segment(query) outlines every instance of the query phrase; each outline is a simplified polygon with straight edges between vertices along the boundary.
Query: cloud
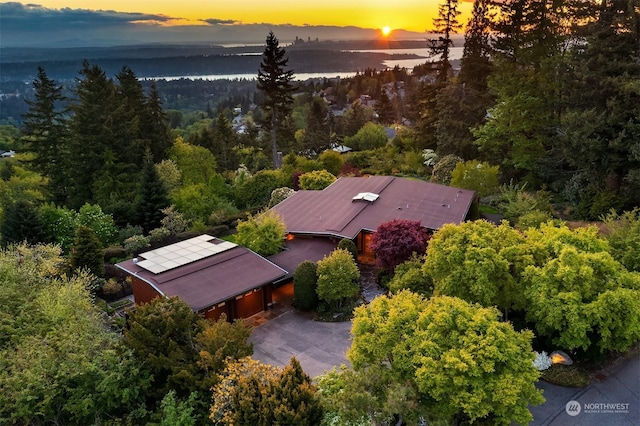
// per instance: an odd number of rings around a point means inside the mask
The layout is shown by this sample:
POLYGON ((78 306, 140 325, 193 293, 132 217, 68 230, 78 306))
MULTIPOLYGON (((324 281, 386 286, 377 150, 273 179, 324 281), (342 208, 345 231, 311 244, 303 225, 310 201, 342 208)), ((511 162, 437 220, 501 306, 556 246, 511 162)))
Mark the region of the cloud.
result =
POLYGON ((127 13, 108 10, 94 10, 65 8, 59 9, 50 9, 37 4, 23 4, 15 2, 0 3, 0 14, 3 32, 9 33, 13 31, 21 32, 25 30, 43 32, 53 32, 59 30, 67 31, 72 30, 88 30, 95 31, 104 28, 110 28, 130 25, 134 22, 166 22, 174 19, 167 16, 141 13, 127 13))
MULTIPOLYGON (((268 32, 273 29, 281 42, 292 42, 296 37, 326 40, 372 39, 376 37, 376 30, 354 27, 319 26, 264 23, 256 24, 244 24, 239 21, 213 18, 195 21, 191 21, 178 17, 141 13, 128 13, 109 10, 96 10, 64 8, 60 9, 50 9, 37 4, 24 4, 17 2, 0 3, 0 37, 3 47, 65 47, 110 46, 155 43, 214 43, 219 44, 252 43, 263 43, 268 32)), ((423 34, 406 32, 408 38, 421 38, 423 34)))
POLYGON ((232 25, 237 24, 240 22, 236 20, 227 20, 212 18, 208 18, 210 19, 204 19, 203 22, 205 22, 211 25, 232 25))

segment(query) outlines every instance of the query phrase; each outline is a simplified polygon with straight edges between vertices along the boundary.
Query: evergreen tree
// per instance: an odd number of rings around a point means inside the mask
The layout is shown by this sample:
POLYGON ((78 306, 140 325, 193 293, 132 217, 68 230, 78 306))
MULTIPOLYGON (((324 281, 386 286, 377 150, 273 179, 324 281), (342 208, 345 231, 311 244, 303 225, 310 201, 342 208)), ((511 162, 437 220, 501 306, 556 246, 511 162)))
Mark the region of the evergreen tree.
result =
POLYGON ((459 80, 466 88, 486 92, 487 88, 487 79, 491 72, 490 54, 491 48, 489 39, 490 35, 491 23, 489 13, 489 0, 475 0, 471 17, 467 25, 465 33, 465 41, 459 76, 459 80))
POLYGON ((81 225, 77 230, 73 246, 71 252, 70 260, 73 270, 86 269, 97 277, 101 278, 104 274, 103 247, 95 233, 91 228, 81 225))
POLYGON ((303 146, 301 147, 303 152, 312 155, 318 155, 331 147, 331 127, 329 126, 328 111, 325 100, 316 97, 312 102, 309 112, 306 118, 306 128, 304 129, 303 146))
POLYGON ((19 243, 25 241, 30 244, 36 244, 44 241, 45 235, 42 220, 36 208, 31 204, 24 200, 18 200, 4 208, 2 224, 0 229, 2 245, 6 246, 13 243, 19 243))
POLYGON ((565 83, 567 109, 562 118, 563 137, 558 141, 558 148, 574 173, 565 186, 565 195, 580 205, 578 213, 586 219, 595 219, 607 213, 612 204, 627 208, 640 205, 640 151, 638 143, 640 135, 640 93, 637 89, 640 76, 640 11, 633 7, 633 1, 604 1, 591 7, 592 20, 579 32, 581 42, 571 49, 565 83))
POLYGON ((107 150, 116 151, 116 135, 113 128, 117 103, 113 81, 107 78, 105 72, 96 65, 91 66, 86 60, 80 72, 75 91, 76 98, 71 107, 74 114, 70 124, 72 134, 69 145, 70 180, 69 191, 69 205, 74 208, 78 208, 87 202, 94 203, 94 183, 109 156, 104 154, 107 150))
POLYGON ((270 31, 266 40, 266 45, 258 73, 257 89, 264 93, 265 98, 262 107, 265 111, 267 118, 265 121, 265 127, 270 130, 272 153, 273 167, 277 169, 278 163, 278 156, 277 137, 279 124, 284 121, 291 111, 291 105, 293 101, 292 94, 295 89, 291 82, 294 77, 293 70, 285 70, 288 63, 288 58, 284 48, 279 47, 279 42, 274 33, 270 31))
POLYGON ((457 8, 458 6, 458 0, 444 0, 439 7, 438 17, 433 19, 434 28, 433 32, 441 35, 436 39, 429 40, 431 44, 431 55, 439 55, 438 78, 439 82, 448 80, 449 76, 452 71, 449 59, 450 49, 453 45, 451 35, 461 28, 457 18, 460 13, 457 8))
POLYGON ((315 308, 318 303, 318 297, 316 292, 317 284, 317 267, 315 263, 307 260, 299 264, 294 273, 293 280, 295 305, 302 310, 310 310, 315 308))
POLYGON ((66 196, 66 183, 67 167, 65 162, 66 158, 66 139, 68 135, 67 108, 63 105, 66 100, 62 93, 63 86, 57 85, 54 80, 50 79, 42 67, 38 67, 38 77, 33 82, 35 93, 33 100, 25 100, 30 109, 23 116, 22 139, 26 144, 27 148, 35 154, 32 164, 37 171, 49 179, 50 189, 55 202, 64 203, 66 196))
POLYGON ((293 356, 289 364, 281 371, 279 375, 271 384, 265 403, 272 417, 272 424, 289 425, 316 425, 320 423, 323 411, 319 401, 316 397, 316 387, 311 383, 311 379, 303 370, 298 360, 293 356))
POLYGON ((166 188, 165 187, 157 172, 155 165, 151 162, 151 154, 149 152, 143 167, 139 193, 139 199, 136 210, 139 216, 138 222, 142 227, 144 232, 148 233, 152 230, 161 227, 164 216, 162 210, 170 205, 166 188))
POLYGON ((161 99, 154 81, 151 86, 145 102, 146 107, 143 114, 140 125, 141 131, 148 141, 148 148, 150 148, 153 156, 153 162, 158 163, 166 158, 167 152, 171 145, 171 140, 169 132, 169 118, 163 108, 161 99))
POLYGON ((396 113, 395 115, 394 105, 391 100, 386 90, 382 89, 379 97, 375 104, 374 108, 378 116, 378 120, 381 124, 386 125, 390 125, 395 121, 396 113))
POLYGON ((218 113, 216 120, 213 124, 211 135, 211 150, 215 157, 220 168, 219 170, 231 170, 236 168, 236 163, 234 160, 234 153, 232 148, 236 145, 236 135, 231 123, 224 113, 222 111, 218 113))

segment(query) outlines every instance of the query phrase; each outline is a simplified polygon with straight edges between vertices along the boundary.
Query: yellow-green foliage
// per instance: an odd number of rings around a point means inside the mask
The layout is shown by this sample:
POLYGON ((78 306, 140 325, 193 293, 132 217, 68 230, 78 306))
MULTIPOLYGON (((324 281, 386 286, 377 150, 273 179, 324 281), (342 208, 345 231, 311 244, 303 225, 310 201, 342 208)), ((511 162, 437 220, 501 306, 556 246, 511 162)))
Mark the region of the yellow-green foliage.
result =
POLYGON ((389 404, 400 407, 392 394, 385 394, 389 387, 402 388, 405 396, 413 398, 404 406, 403 417, 415 417, 428 413, 450 419, 459 414, 467 415, 471 423, 479 419, 491 418, 493 424, 509 425, 513 422, 525 424, 533 419, 528 406, 542 403, 544 399, 535 385, 540 373, 533 365, 534 354, 531 349, 532 331, 516 332, 509 323, 501 321, 499 312, 494 308, 486 308, 452 297, 435 297, 428 299, 405 290, 392 297, 381 296, 373 300, 369 305, 356 308, 352 329, 353 341, 348 357, 357 373, 376 377, 378 384, 367 391, 389 404))
POLYGON ((325 188, 335 181, 336 177, 328 171, 324 170, 319 170, 315 171, 309 172, 300 175, 299 182, 300 188, 304 190, 321 190, 325 188))
POLYGON ((280 216, 274 211, 268 210, 255 216, 251 215, 244 221, 239 222, 237 226, 236 242, 246 247, 263 256, 268 256, 279 252, 283 246, 286 233, 286 227, 280 216))
POLYGON ((350 252, 343 249, 336 249, 328 256, 318 262, 317 271, 318 281, 317 292, 319 298, 330 303, 338 303, 344 299, 357 296, 359 289, 358 281, 360 274, 356 264, 350 252))
POLYGON ((492 166, 488 163, 475 160, 457 163, 451 174, 451 180, 450 185, 456 187, 465 189, 474 190, 481 197, 489 195, 495 192, 498 188, 499 166, 492 166))

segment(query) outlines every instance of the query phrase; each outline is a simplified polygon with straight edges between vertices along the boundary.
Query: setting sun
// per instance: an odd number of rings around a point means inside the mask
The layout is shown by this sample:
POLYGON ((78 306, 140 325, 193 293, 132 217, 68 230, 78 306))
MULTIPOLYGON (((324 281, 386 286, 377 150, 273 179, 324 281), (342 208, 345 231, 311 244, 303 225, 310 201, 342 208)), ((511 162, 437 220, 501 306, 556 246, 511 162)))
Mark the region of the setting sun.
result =
POLYGON ((391 28, 388 26, 384 26, 381 30, 381 31, 384 36, 388 36, 391 32, 391 28))

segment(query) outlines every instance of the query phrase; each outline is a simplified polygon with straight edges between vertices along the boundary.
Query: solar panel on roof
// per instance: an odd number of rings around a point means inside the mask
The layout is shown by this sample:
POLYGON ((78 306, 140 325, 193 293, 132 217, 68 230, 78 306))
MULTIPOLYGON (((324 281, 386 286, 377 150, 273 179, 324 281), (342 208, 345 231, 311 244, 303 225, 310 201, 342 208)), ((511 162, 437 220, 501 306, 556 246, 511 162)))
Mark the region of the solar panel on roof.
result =
POLYGON ((153 250, 143 253, 139 256, 142 260, 138 261, 137 265, 155 274, 157 274, 218 254, 231 249, 238 245, 227 241, 220 240, 206 234, 153 250))

